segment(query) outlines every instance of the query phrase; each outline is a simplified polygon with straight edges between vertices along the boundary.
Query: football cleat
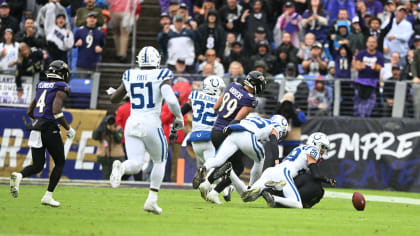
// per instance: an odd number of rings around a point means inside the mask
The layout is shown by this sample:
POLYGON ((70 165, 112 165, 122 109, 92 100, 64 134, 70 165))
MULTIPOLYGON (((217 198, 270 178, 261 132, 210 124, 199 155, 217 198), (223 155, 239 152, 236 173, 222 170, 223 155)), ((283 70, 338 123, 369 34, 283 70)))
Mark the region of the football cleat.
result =
POLYGON ((280 180, 279 182, 273 181, 267 181, 265 184, 265 185, 267 188, 271 188, 278 191, 281 191, 286 184, 286 181, 284 180, 280 180))
POLYGON ((113 163, 112 167, 112 171, 110 177, 110 183, 113 188, 116 188, 120 186, 121 180, 122 175, 123 177, 124 171, 123 167, 124 168, 122 164, 119 160, 115 160, 113 163))
POLYGON ((14 172, 11 174, 10 181, 10 191, 13 197, 16 198, 18 197, 19 191, 19 186, 22 179, 22 174, 20 173, 14 172))
POLYGON ((219 198, 218 192, 214 190, 210 191, 207 195, 207 201, 211 202, 212 203, 218 204, 222 204, 222 203, 219 198))
POLYGON ((207 180, 204 181, 204 182, 199 185, 199 189, 201 194, 201 197, 205 200, 207 200, 207 195, 211 190, 211 185, 209 181, 207 180))
POLYGON ((241 197, 244 202, 248 202, 255 201, 260 195, 260 188, 258 187, 254 187, 256 188, 251 188, 242 193, 241 197))
POLYGON ((216 169, 215 170, 213 176, 214 179, 217 179, 221 177, 228 177, 230 174, 231 169, 232 171, 232 166, 231 162, 227 162, 220 167, 216 169))
POLYGON ((193 189, 197 189, 201 183, 205 181, 205 177, 206 169, 204 166, 198 169, 194 177, 193 176, 192 185, 193 189))
POLYGON ((44 196, 41 200, 41 204, 43 205, 47 205, 55 207, 59 207, 60 206, 60 202, 56 201, 51 197, 53 196, 44 195, 44 196))
POLYGON ((234 190, 234 187, 231 185, 230 185, 224 189, 223 192, 223 196, 225 201, 227 202, 231 201, 231 194, 234 190))
POLYGON ((264 198, 267 203, 268 206, 272 208, 274 208, 276 205, 274 198, 271 193, 270 193, 267 191, 263 191, 262 193, 262 197, 264 198))
POLYGON ((158 215, 162 213, 162 209, 157 205, 157 202, 151 201, 146 201, 144 205, 144 211, 153 213, 158 215))

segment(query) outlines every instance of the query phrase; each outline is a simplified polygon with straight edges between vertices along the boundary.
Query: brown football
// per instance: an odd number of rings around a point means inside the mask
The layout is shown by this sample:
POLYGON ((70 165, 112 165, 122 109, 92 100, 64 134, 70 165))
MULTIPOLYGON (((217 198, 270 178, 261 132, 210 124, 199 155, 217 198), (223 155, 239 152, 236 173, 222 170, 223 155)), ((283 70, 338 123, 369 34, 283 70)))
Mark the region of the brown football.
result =
POLYGON ((353 205, 357 211, 363 211, 365 207, 366 203, 366 201, 363 195, 359 192, 354 192, 353 194, 352 201, 353 205))

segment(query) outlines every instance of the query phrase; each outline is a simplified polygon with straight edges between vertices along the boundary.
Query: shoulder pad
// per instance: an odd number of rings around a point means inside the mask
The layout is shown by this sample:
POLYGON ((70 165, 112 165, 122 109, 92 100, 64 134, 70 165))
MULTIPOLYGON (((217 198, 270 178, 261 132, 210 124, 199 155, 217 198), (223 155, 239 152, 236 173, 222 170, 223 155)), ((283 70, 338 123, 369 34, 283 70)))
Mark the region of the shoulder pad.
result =
POLYGON ((157 80, 160 81, 158 80, 162 81, 166 80, 171 79, 173 78, 173 74, 171 70, 167 68, 162 68, 160 71, 159 76, 158 74, 157 80))

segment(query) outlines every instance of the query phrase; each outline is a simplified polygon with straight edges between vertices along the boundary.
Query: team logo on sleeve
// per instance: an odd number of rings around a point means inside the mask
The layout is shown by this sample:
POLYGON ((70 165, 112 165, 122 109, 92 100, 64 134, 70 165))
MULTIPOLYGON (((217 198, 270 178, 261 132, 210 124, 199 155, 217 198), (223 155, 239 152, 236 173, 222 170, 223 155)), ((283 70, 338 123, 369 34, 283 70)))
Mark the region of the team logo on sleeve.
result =
POLYGON ((252 106, 255 107, 258 105, 258 101, 256 100, 252 102, 252 106))

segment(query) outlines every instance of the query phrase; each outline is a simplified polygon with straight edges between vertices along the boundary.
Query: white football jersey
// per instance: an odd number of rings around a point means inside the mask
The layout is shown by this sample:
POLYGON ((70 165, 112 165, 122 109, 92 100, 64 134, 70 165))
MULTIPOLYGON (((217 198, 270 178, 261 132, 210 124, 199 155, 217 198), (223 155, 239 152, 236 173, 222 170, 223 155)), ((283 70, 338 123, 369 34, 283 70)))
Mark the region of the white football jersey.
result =
POLYGON ((217 118, 217 114, 214 110, 214 106, 218 99, 217 95, 209 95, 201 91, 192 91, 189 97, 191 104, 193 112, 192 127, 192 131, 211 131, 212 128, 217 118))
POLYGON ((157 127, 161 127, 161 122, 160 117, 163 97, 161 93, 160 86, 164 80, 172 79, 172 71, 166 68, 156 69, 148 69, 144 70, 137 68, 135 69, 130 69, 125 71, 122 78, 125 87, 131 102, 131 112, 130 116, 134 116, 138 119, 143 120, 145 124, 149 124, 157 127))
POLYGON ((275 125, 271 120, 259 117, 252 117, 250 118, 246 118, 240 121, 239 125, 240 125, 250 132, 254 133, 258 140, 264 143, 265 142, 269 141, 269 137, 275 125))
POLYGON ((320 151, 317 147, 310 145, 300 145, 292 150, 284 159, 280 164, 281 167, 285 167, 289 170, 291 171, 291 177, 293 178, 297 175, 300 170, 304 170, 307 171, 309 170, 308 166, 307 155, 311 156, 312 157, 317 161, 320 157, 320 151))

